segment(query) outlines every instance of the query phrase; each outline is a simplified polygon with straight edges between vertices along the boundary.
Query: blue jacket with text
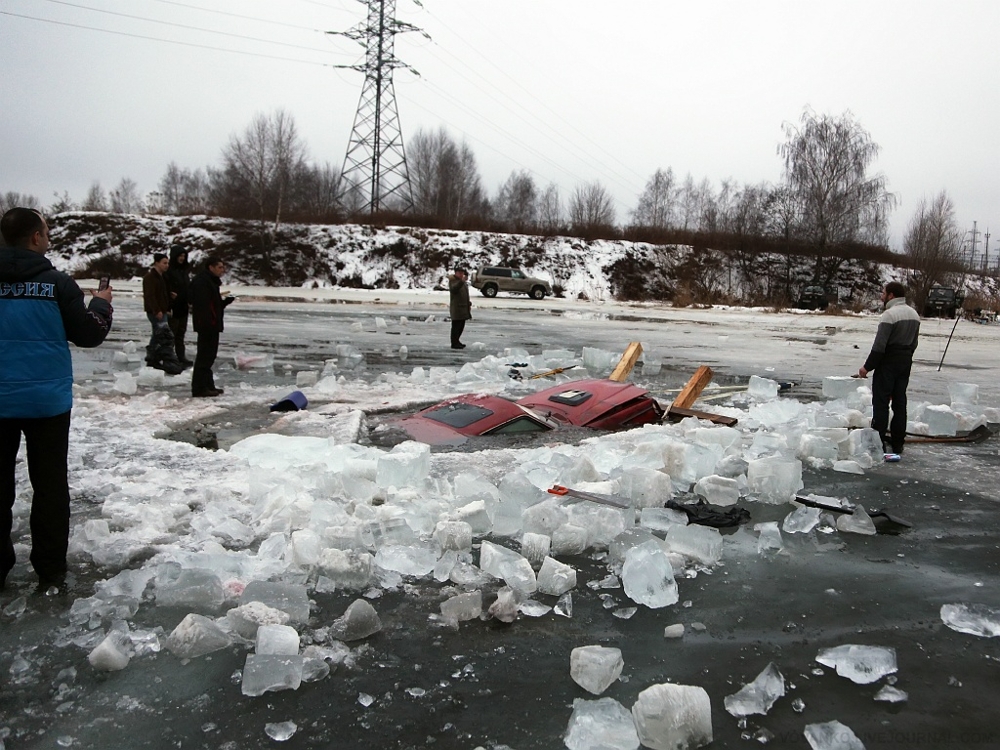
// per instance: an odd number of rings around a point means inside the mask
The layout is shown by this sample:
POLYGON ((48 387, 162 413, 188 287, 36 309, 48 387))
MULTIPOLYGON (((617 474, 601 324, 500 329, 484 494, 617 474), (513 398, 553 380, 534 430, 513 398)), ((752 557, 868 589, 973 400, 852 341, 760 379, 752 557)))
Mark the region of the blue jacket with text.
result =
POLYGON ((55 416, 71 410, 73 375, 69 342, 82 347, 96 347, 104 341, 112 326, 112 307, 107 301, 95 298, 85 307, 83 293, 75 281, 66 274, 56 270, 45 256, 23 248, 0 247, 0 413, 0 418, 38 418, 55 416))

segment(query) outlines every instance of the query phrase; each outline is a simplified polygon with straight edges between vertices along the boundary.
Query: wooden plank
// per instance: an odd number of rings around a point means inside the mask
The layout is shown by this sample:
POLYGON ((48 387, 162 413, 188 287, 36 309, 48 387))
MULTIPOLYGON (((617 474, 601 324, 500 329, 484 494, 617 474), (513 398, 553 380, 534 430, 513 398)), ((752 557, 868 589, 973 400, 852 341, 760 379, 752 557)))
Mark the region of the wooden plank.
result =
POLYGON ((703 390, 709 383, 713 375, 711 368, 703 365, 699 367, 689 380, 683 389, 673 401, 672 406, 682 408, 689 408, 694 404, 703 390))
POLYGON ((610 380, 618 382, 625 382, 634 367, 636 362, 642 351, 641 343, 637 342, 630 342, 622 357, 612 373, 609 377, 610 380))
POLYGON ((687 417, 693 417, 710 421, 716 424, 724 426, 735 426, 738 422, 737 418, 675 406, 670 406, 665 416, 672 421, 679 421, 687 417))

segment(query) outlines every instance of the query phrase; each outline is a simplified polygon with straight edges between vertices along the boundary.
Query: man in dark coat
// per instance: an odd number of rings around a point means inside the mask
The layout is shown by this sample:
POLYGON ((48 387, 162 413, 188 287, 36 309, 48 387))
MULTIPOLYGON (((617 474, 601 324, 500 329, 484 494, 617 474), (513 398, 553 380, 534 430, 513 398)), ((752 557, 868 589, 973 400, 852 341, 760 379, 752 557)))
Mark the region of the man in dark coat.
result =
POLYGON ((220 292, 221 278, 225 270, 224 261, 212 255, 206 261, 204 269, 192 279, 189 290, 190 294, 193 327, 197 335, 197 349, 192 378, 192 397, 215 397, 223 393, 223 389, 215 387, 212 367, 218 354, 219 336, 224 329, 223 321, 225 307, 234 301, 233 296, 223 299, 220 292))
POLYGON ((103 342, 112 325, 112 288, 93 292, 93 299, 85 306, 83 293, 72 278, 56 270, 44 255, 49 247, 49 231, 42 214, 32 209, 17 207, 6 212, 0 220, 0 232, 9 247, 0 248, 0 450, 0 590, 17 560, 11 536, 16 487, 16 462, 22 434, 25 440, 29 479, 33 490, 30 514, 31 550, 29 559, 40 580, 40 591, 64 585, 70 524, 70 502, 67 459, 72 401, 73 372, 69 341, 80 347, 96 347, 103 342))
POLYGON ((174 338, 176 357, 184 368, 190 366, 194 363, 186 358, 185 343, 189 312, 189 295, 190 273, 187 250, 182 245, 175 245, 170 249, 169 266, 164 276, 170 300, 170 308, 169 325, 174 338))
POLYGON ((471 320, 471 304, 467 279, 467 271, 463 268, 457 267, 449 278, 450 305, 449 309, 451 321, 451 349, 463 349, 467 346, 460 341, 467 320, 471 320))
POLYGON ((183 369, 183 365, 176 358, 173 342, 173 335, 170 331, 169 324, 171 305, 165 275, 169 267, 169 259, 165 254, 155 253, 152 267, 143 278, 143 298, 144 310, 152 328, 150 341, 146 348, 146 364, 151 367, 161 369, 170 374, 179 374, 183 369))

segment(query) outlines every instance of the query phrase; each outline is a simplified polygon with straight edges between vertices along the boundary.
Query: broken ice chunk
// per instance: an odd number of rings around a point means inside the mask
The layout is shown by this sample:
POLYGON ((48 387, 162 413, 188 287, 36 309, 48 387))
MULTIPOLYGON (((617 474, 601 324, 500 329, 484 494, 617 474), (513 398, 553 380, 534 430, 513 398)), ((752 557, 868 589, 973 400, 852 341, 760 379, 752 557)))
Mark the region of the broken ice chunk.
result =
POLYGON ((489 615, 503 622, 511 623, 516 619, 518 612, 518 605, 516 592, 507 585, 498 591, 496 601, 489 607, 488 611, 489 615))
POLYGON ((529 532, 525 532, 521 538, 521 553, 536 570, 548 556, 552 539, 547 535, 529 532))
POLYGON ((894 648, 887 647, 847 644, 820 651, 816 658, 818 663, 835 669, 838 675, 846 677, 857 684, 872 684, 884 676, 897 672, 896 653, 894 648))
POLYGON ((554 613, 560 616, 571 618, 573 610, 572 600, 572 596, 570 592, 567 592, 558 599, 553 609, 554 613))
POLYGON ((416 576, 425 576, 433 571, 438 559, 438 552, 437 545, 427 545, 423 544, 403 545, 392 544, 380 547, 375 556, 375 564, 385 570, 394 571, 403 575, 416 576))
POLYGON ((783 544, 780 531, 777 522, 767 522, 756 524, 753 529, 759 533, 757 548, 759 554, 764 554, 779 551, 783 548, 783 544))
POLYGON ((256 640, 256 653, 260 654, 283 655, 294 655, 299 653, 299 635, 295 629, 286 625, 269 624, 260 626, 257 631, 256 640))
POLYGON ((180 607, 201 612, 216 612, 226 600, 226 593, 219 577, 209 570, 196 568, 182 570, 175 579, 162 581, 157 574, 155 591, 157 605, 165 607, 180 607))
POLYGON ((472 620, 480 617, 482 610, 482 591, 475 591, 456 595, 441 603, 440 608, 442 615, 460 621, 472 620))
POLYGON ((305 586, 275 582, 252 581, 245 588, 241 597, 241 604, 246 604, 253 601, 258 601, 287 613, 290 618, 290 622, 294 624, 305 624, 309 617, 309 602, 305 586))
POLYGON ((259 627, 266 624, 279 625, 286 625, 290 619, 288 614, 282 611, 266 605, 261 602, 253 601, 227 611, 226 617, 230 628, 240 636, 247 639, 255 639, 259 627))
POLYGON ((286 741, 294 735, 298 728, 294 721, 287 721, 285 722, 265 723, 265 733, 272 739, 278 742, 286 741))
POLYGON ((183 659, 195 658, 228 647, 231 642, 230 636, 219 628, 211 619, 195 613, 190 613, 178 624, 168 637, 166 643, 167 648, 176 656, 183 659))
MULTIPOLYGON (((657 541, 648 541, 630 550, 626 555, 622 570, 622 579, 625 592, 633 601, 651 608, 660 608, 676 603, 679 597, 673 570, 666 553, 657 541)), ((688 527, 675 527, 683 529, 688 527)))
POLYGON ((121 632, 112 631, 88 654, 88 662, 98 671, 119 671, 126 668, 131 660, 121 632))
POLYGON ((627 708, 611 697, 594 700, 574 699, 573 710, 564 738, 564 743, 569 750, 592 750, 599 748, 606 750, 637 750, 640 745, 632 715, 627 708))
POLYGON ((302 680, 304 657, 297 655, 270 655, 248 654, 243 670, 241 690, 245 696, 258 696, 270 691, 297 690, 302 680))
POLYGON ((758 400, 769 400, 777 397, 779 390, 779 383, 773 380, 753 375, 750 378, 748 386, 748 395, 752 398, 758 400))
POLYGON ((923 420, 927 425, 929 434, 936 436, 956 436, 958 428, 958 416, 948 405, 929 405, 924 408, 923 416, 923 420))
POLYGON ((838 721, 834 720, 829 722, 817 724, 809 724, 805 726, 804 734, 812 750, 865 750, 865 746, 850 728, 838 721))
POLYGON ((674 639, 683 637, 685 626, 679 623, 664 627, 664 638, 674 639))
POLYGON ((694 490, 695 494, 704 498, 708 503, 721 506, 727 506, 734 505, 739 499, 739 487, 736 479, 728 478, 714 474, 699 479, 695 485, 694 490))
POLYGON ((721 558, 723 544, 721 535, 718 529, 698 525, 678 526, 670 526, 666 534, 665 540, 670 550, 708 566, 713 566, 718 564, 721 558))
POLYGON ((551 554, 562 555, 575 555, 582 554, 588 546, 588 535, 587 528, 567 523, 560 526, 553 531, 551 538, 551 554))
POLYGON ((847 399, 856 394, 858 389, 863 384, 856 377, 848 376, 828 376, 823 379, 822 390, 823 396, 828 399, 847 399))
POLYGON ((710 744, 713 739, 710 698, 702 687, 664 683, 652 685, 641 692, 632 708, 633 719, 642 745, 655 750, 672 750, 679 748, 691 750, 710 744))
POLYGON ((439 521, 435 527, 433 537, 443 551, 453 550, 458 551, 467 551, 472 549, 473 527, 465 521, 439 521))
POLYGON ((740 717, 755 714, 766 715, 776 700, 785 695, 785 684, 783 676, 772 661, 765 668, 752 682, 745 685, 737 693, 725 697, 724 702, 725 708, 731 715, 740 717))
POLYGON ((570 677, 582 688, 595 695, 599 695, 618 679, 624 666, 621 650, 617 648, 606 647, 597 645, 574 648, 571 653, 570 666, 570 677))
POLYGON ((747 475, 750 492, 763 502, 778 504, 789 502, 804 485, 802 478, 802 465, 800 461, 779 456, 768 456, 749 461, 747 475))
POLYGON ((984 637, 993 637, 1000 636, 1000 609, 991 608, 981 604, 944 604, 940 610, 940 616, 945 625, 958 632, 984 637))
POLYGON ((529 594, 537 590, 537 581, 534 571, 526 558, 511 550, 484 540, 481 544, 480 553, 480 568, 494 577, 504 580, 508 585, 522 593, 529 594))
POLYGON ((528 599, 520 603, 518 607, 519 612, 529 617, 543 617, 554 609, 550 606, 532 599, 528 599))
POLYGON ((889 685, 885 685, 874 696, 875 701, 896 703, 908 701, 908 694, 904 691, 889 685))
POLYGON ((374 560, 370 553, 357 550, 344 550, 333 548, 327 548, 321 553, 318 563, 319 572, 333 581, 338 589, 362 590, 368 587, 372 578, 372 568, 374 560))
POLYGON ((687 514, 681 511, 667 508, 643 508, 640 513, 640 526, 655 532, 665 533, 671 525, 686 525, 689 523, 687 514))
POLYGON ((545 557, 537 578, 539 592, 547 595, 559 596, 575 587, 577 583, 577 578, 575 569, 550 557, 545 557))
POLYGON ((875 535, 877 531, 873 521, 861 505, 856 505, 854 511, 849 515, 845 514, 841 515, 837 518, 836 524, 838 531, 848 533, 855 533, 865 535, 875 535))
POLYGON ((364 599, 357 599, 349 606, 343 615, 330 626, 330 636, 338 640, 345 641, 360 640, 380 631, 382 626, 379 616, 373 606, 364 599))
POLYGON ((817 508, 802 506, 797 508, 786 516, 782 524, 782 530, 787 533, 807 533, 812 530, 818 525, 821 511, 817 508))

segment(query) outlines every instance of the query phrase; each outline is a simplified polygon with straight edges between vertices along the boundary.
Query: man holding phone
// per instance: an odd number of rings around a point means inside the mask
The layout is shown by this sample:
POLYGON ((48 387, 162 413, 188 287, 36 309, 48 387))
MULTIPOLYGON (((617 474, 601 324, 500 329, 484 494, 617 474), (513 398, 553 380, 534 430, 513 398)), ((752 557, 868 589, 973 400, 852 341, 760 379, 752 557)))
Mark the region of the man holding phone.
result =
POLYGON ((45 255, 50 246, 48 224, 37 210, 19 207, 7 211, 0 220, 0 232, 9 247, 0 248, 0 387, 0 590, 17 560, 11 535, 16 487, 16 465, 22 434, 25 440, 28 475, 33 491, 30 515, 31 551, 29 559, 40 580, 40 591, 64 588, 67 567, 70 509, 67 462, 73 378, 69 341, 80 347, 96 347, 104 341, 112 325, 111 287, 95 292, 89 305, 85 305, 83 292, 71 277, 55 269, 45 255))

